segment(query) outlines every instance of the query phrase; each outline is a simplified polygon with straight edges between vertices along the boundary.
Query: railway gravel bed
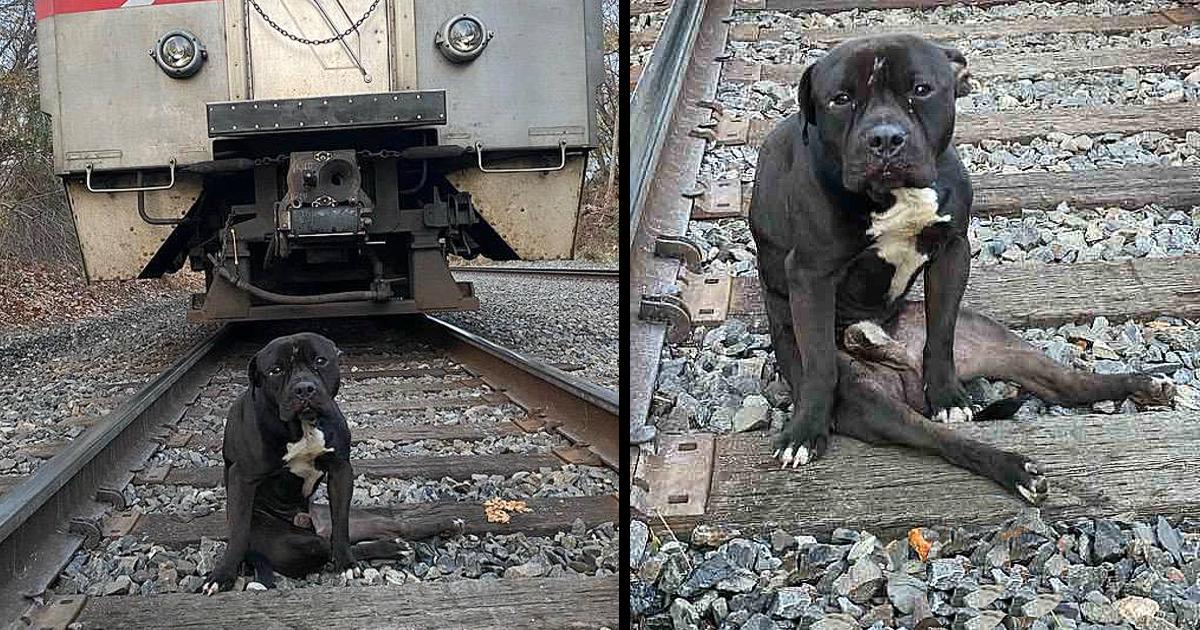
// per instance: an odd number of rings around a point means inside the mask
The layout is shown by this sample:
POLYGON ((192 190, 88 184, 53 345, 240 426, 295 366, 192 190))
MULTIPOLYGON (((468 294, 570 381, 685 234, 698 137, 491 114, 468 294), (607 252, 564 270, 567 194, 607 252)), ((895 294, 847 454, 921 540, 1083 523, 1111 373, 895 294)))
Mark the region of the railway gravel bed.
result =
MULTIPOLYGON (((507 579, 572 575, 612 575, 618 570, 619 538, 612 523, 588 529, 581 521, 576 528, 552 537, 517 534, 468 536, 409 543, 396 560, 359 562, 352 580, 333 572, 311 574, 300 580, 277 576, 277 587, 281 590, 320 586, 358 587, 385 584, 396 585, 424 581, 447 581, 461 579, 507 579)), ((59 594, 81 593, 104 596, 177 592, 196 593, 224 551, 225 542, 208 539, 181 549, 169 549, 129 536, 111 540, 104 549, 77 553, 61 575, 55 592, 59 594)), ((241 576, 235 585, 235 590, 244 590, 247 579, 241 576)))
POLYGON ((582 378, 608 388, 616 388, 619 380, 619 278, 608 279, 564 278, 473 274, 457 272, 462 278, 473 282, 481 303, 480 311, 446 314, 445 319, 513 350, 526 353, 552 365, 567 369, 582 378))
POLYGON ((5 438, 0 446, 0 475, 31 474, 52 452, 40 458, 31 454, 29 448, 70 439, 81 434, 92 421, 116 408, 154 375, 145 366, 168 364, 214 329, 210 326, 191 324, 184 319, 188 301, 185 295, 157 296, 138 306, 124 309, 105 317, 91 318, 42 328, 0 331, 0 418, 0 431, 5 438))
POLYGON ((857 9, 826 14, 817 12, 786 12, 774 11, 734 12, 734 22, 753 23, 796 29, 853 29, 895 24, 954 25, 991 22, 999 20, 1046 19, 1069 16, 1086 16, 1109 17, 1129 15, 1143 15, 1179 6, 1179 2, 1156 0, 1130 3, 1102 0, 1085 2, 1017 2, 987 7, 964 5, 941 6, 923 10, 905 8, 882 10, 857 9))
POLYGON ((799 627, 827 630, 940 627, 967 630, 1020 627, 1032 630, 1110 628, 1167 629, 1200 627, 1200 521, 1163 519, 1083 519, 1046 523, 1038 510, 1027 510, 998 528, 982 531, 920 529, 910 540, 881 540, 867 531, 837 530, 826 541, 780 529, 764 537, 741 537, 738 533, 703 527, 691 533, 690 544, 653 536, 644 522, 631 522, 629 566, 633 569, 629 606, 638 628, 655 629, 711 627, 768 630, 799 627))

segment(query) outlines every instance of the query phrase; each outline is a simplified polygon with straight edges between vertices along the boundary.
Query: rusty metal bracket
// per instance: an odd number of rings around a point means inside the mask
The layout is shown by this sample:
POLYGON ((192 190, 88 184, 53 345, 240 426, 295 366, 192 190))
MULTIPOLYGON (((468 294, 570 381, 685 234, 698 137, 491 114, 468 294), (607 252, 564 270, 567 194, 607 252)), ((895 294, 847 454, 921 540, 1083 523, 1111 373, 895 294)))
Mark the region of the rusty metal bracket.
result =
POLYGON ((67 630, 87 603, 87 595, 71 595, 57 597, 44 605, 33 608, 21 618, 27 627, 42 630, 67 630))
POLYGON ((667 339, 674 344, 684 343, 690 334, 692 325, 691 317, 686 305, 678 295, 643 295, 639 307, 639 319, 656 322, 662 322, 668 325, 667 339))
POLYGON ((103 537, 103 530, 98 518, 88 517, 75 517, 70 520, 68 527, 68 532, 84 538, 84 547, 90 547, 97 541, 103 537))
POLYGON ((134 529, 141 515, 140 511, 134 510, 117 512, 106 518, 102 527, 104 537, 119 537, 127 535, 134 529))
POLYGON ((102 486, 95 490, 95 499, 98 501, 108 503, 118 510, 123 510, 127 509, 128 505, 124 496, 120 489, 102 486))
POLYGON ((692 317, 691 324, 719 324, 724 322, 727 318, 732 290, 732 279, 725 270, 704 274, 696 274, 686 273, 682 275, 681 297, 692 317))
POLYGON ((688 270, 694 273, 700 273, 702 269, 703 253, 695 242, 685 236, 660 236, 656 239, 654 252, 656 256, 661 257, 678 259, 684 263, 688 270))
POLYGON ((645 491, 642 497, 642 504, 632 506, 647 516, 660 516, 668 520, 674 517, 702 517, 705 513, 712 476, 715 450, 715 440, 713 434, 661 435, 657 454, 652 454, 646 449, 642 449, 634 483, 645 491))
POLYGON ((727 179, 715 180, 705 185, 705 189, 693 205, 691 216, 692 220, 709 220, 742 216, 742 187, 740 179, 727 179))

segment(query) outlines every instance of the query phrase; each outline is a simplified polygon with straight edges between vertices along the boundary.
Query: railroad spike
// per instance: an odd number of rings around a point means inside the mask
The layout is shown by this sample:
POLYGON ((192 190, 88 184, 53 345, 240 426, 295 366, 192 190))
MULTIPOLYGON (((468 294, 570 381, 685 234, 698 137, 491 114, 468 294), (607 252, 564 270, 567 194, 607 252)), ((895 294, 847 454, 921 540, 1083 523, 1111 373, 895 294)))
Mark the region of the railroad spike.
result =
POLYGON ((694 273, 702 273, 703 253, 695 242, 685 236, 659 236, 655 243, 655 255, 659 257, 678 259, 684 263, 688 270, 694 273))
POLYGON ((639 311, 639 318, 648 321, 663 322, 668 325, 667 338, 672 343, 679 344, 686 341, 691 331, 691 317, 686 305, 678 295, 642 295, 639 311))

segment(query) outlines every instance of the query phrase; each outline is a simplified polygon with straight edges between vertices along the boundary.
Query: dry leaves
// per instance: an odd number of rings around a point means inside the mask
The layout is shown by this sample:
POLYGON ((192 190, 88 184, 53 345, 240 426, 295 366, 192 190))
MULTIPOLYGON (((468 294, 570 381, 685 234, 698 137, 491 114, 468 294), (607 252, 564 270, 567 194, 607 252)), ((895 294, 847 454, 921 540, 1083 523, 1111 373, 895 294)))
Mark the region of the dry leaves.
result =
POLYGON ((506 523, 510 522, 512 514, 517 513, 527 513, 532 511, 524 501, 516 500, 506 500, 495 498, 486 501, 484 504, 485 513, 487 521, 493 523, 506 523))
POLYGON ((931 548, 931 543, 927 541, 919 528, 914 528, 909 531, 908 536, 908 541, 910 545, 917 553, 920 560, 924 562, 927 558, 931 548))

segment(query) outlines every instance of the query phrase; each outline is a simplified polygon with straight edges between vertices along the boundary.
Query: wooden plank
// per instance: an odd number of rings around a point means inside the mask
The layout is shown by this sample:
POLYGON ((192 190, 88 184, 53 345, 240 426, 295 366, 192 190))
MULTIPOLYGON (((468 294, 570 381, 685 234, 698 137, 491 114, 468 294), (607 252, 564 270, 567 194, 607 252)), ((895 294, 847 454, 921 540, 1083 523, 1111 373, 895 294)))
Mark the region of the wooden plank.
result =
POLYGON ((253 628, 257 630, 312 629, 339 630, 368 627, 409 628, 470 628, 474 630, 593 630, 600 627, 617 628, 620 608, 619 579, 616 575, 526 579, 468 580, 367 587, 319 587, 260 593, 251 591, 227 592, 208 597, 197 594, 174 593, 150 596, 90 597, 77 620, 81 630, 104 628, 130 630, 159 630, 168 619, 171 628, 253 628))
MULTIPOLYGON (((1125 15, 1105 17, 1093 16, 1062 16, 1052 19, 997 20, 972 24, 937 24, 923 23, 901 24, 881 24, 859 29, 808 29, 801 31, 804 41, 832 44, 867 35, 906 33, 914 34, 937 41, 993 39, 1034 34, 1087 32, 1099 34, 1110 34, 1191 24, 1200 21, 1200 12, 1190 7, 1181 7, 1169 13, 1161 12, 1138 15, 1125 15)), ((772 28, 754 32, 759 41, 781 40, 784 35, 795 30, 784 28, 772 28)))
MULTIPOLYGON (((885 538, 900 536, 913 526, 985 526, 998 524, 1024 508, 1024 503, 996 484, 952 466, 935 457, 900 448, 873 447, 851 439, 835 437, 826 456, 801 469, 780 470, 767 434, 724 435, 717 439, 715 468, 706 515, 699 521, 751 532, 770 526, 820 535, 839 527, 868 530, 885 538)), ((1045 520, 1118 514, 1200 516, 1200 477, 1194 474, 1194 464, 1200 457, 1200 427, 1193 412, 1172 411, 1123 415, 1043 416, 1034 421, 1004 421, 955 425, 955 430, 979 440, 1019 452, 1038 460, 1048 472, 1051 496, 1042 509, 1045 520)), ((667 519, 677 534, 687 530, 697 519, 667 519)))
POLYGON ((1079 208, 1117 206, 1134 209, 1153 203, 1175 207, 1183 207, 1200 204, 1200 166, 1179 167, 1140 167, 1101 169, 1064 173, 1042 172, 973 175, 974 198, 973 211, 979 215, 1018 215, 1022 208, 1037 209, 1051 209, 1063 201, 1079 208))
MULTIPOLYGON (((1108 133, 1134 134, 1143 131, 1154 131, 1171 134, 1180 134, 1197 128, 1200 107, 1193 103, 1172 104, 1153 103, 1107 107, 1059 108, 1045 110, 1000 112, 986 114, 958 113, 954 141, 958 144, 974 144, 983 140, 1022 141, 1056 132, 1072 135, 1084 134, 1093 135, 1108 133)), ((783 118, 751 119, 747 144, 760 147, 770 132, 783 118)))
MULTIPOLYGON (((394 522, 396 536, 409 540, 418 540, 441 534, 508 534, 521 532, 529 536, 551 535, 569 530, 576 519, 582 519, 589 527, 618 520, 618 501, 613 494, 595 497, 545 498, 524 499, 531 512, 513 514, 510 523, 487 522, 482 503, 449 501, 398 504, 384 508, 374 508, 366 511, 394 522)), ((218 512, 188 521, 164 514, 146 514, 141 517, 133 533, 161 545, 176 548, 199 542, 202 537, 225 539, 227 533, 224 512, 218 512)))
MULTIPOLYGON (((372 477, 415 478, 438 479, 449 477, 460 480, 469 479, 470 475, 478 474, 510 476, 518 472, 533 471, 546 467, 557 469, 564 463, 552 453, 503 453, 483 456, 403 456, 353 460, 354 474, 372 477)), ((223 484, 223 466, 211 466, 199 468, 172 468, 161 483, 168 485, 187 485, 199 487, 214 487, 223 484)))
POLYGON ((1193 103, 1175 104, 1154 103, 1128 106, 1073 108, 1058 108, 1045 110, 1004 112, 985 115, 964 113, 957 116, 955 143, 977 143, 986 139, 1010 141, 1022 141, 1056 132, 1072 135, 1115 133, 1130 134, 1145 131, 1180 134, 1197 128, 1200 107, 1193 103))
MULTIPOLYGON (((962 306, 985 314, 1011 327, 1040 327, 1085 321, 1101 315, 1118 322, 1130 318, 1143 320, 1165 315, 1194 319, 1200 317, 1200 257, 1137 258, 1117 263, 1095 262, 1064 264, 1026 263, 973 267, 962 306)), ((753 277, 734 278, 729 317, 744 320, 756 332, 766 332, 768 327, 758 279, 753 277)), ((920 292, 914 289, 914 299, 920 299, 920 292)))
POLYGON ((758 24, 751 23, 731 24, 728 38, 730 41, 751 42, 760 40, 760 28, 758 24))
MULTIPOLYGON (((473 441, 520 434, 522 430, 510 421, 491 424, 486 423, 462 425, 407 425, 364 427, 353 428, 351 438, 353 443, 361 443, 368 440, 390 441, 400 444, 409 444, 424 440, 452 441, 456 440, 473 441)), ((216 452, 221 446, 223 437, 220 433, 185 434, 191 436, 187 443, 191 448, 216 452)))
MULTIPOLYGON (((1078 51, 1031 53, 989 56, 975 56, 968 59, 971 75, 978 78, 1011 76, 1018 77, 1033 77, 1048 73, 1099 72, 1121 70, 1125 68, 1144 68, 1167 69, 1189 67, 1200 64, 1200 47, 1190 46, 1112 49, 1094 50, 1082 55, 1078 51)), ((787 84, 798 83, 806 64, 762 64, 756 73, 752 68, 740 68, 738 74, 722 75, 722 80, 732 82, 752 82, 761 79, 787 84)))
POLYGON ((342 401, 338 403, 344 412, 369 413, 385 411, 404 411, 434 409, 446 409, 467 408, 472 406, 501 404, 508 399, 501 399, 499 395, 488 394, 483 396, 456 397, 435 399, 418 398, 409 400, 376 400, 342 401))

